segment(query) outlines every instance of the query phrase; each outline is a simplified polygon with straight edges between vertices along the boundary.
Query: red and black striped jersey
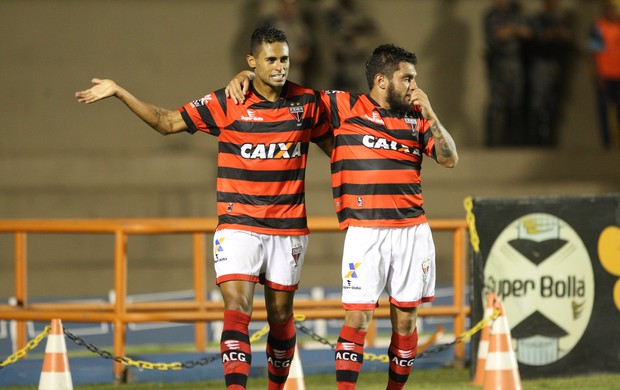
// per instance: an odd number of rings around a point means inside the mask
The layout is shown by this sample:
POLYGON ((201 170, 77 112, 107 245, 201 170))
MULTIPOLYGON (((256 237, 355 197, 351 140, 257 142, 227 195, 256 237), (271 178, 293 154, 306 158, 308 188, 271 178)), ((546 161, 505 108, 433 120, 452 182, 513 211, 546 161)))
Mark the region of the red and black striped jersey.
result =
POLYGON ((218 161, 217 196, 218 228, 228 228, 244 230, 265 234, 284 235, 299 235, 308 233, 305 204, 304 182, 309 142, 317 142, 330 136, 329 125, 326 119, 319 92, 287 82, 280 98, 274 102, 268 101, 252 89, 244 103, 238 105, 226 98, 224 88, 178 108, 190 132, 202 131, 218 137, 218 161))
POLYGON ((349 226, 382 227, 394 227, 411 226, 425 222, 426 218, 424 214, 420 172, 423 154, 436 159, 434 144, 428 121, 423 118, 419 107, 413 106, 411 111, 404 115, 384 109, 366 94, 359 95, 338 91, 326 91, 322 95, 334 133, 334 150, 331 161, 333 194, 334 201, 341 229, 345 229, 349 226))

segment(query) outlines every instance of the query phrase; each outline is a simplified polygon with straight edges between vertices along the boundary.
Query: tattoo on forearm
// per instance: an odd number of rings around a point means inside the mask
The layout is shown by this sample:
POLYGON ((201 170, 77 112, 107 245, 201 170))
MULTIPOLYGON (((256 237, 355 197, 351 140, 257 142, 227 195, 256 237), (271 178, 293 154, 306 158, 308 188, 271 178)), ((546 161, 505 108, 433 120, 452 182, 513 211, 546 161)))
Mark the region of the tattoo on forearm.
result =
POLYGON ((431 127, 431 131, 433 135, 435 142, 435 146, 437 154, 445 158, 451 158, 453 155, 453 146, 451 142, 443 135, 446 131, 443 127, 439 122, 435 122, 431 127))
POLYGON ((160 107, 155 107, 154 110, 154 112, 156 119, 155 123, 151 126, 155 127, 159 126, 160 122, 161 122, 162 110, 160 107))

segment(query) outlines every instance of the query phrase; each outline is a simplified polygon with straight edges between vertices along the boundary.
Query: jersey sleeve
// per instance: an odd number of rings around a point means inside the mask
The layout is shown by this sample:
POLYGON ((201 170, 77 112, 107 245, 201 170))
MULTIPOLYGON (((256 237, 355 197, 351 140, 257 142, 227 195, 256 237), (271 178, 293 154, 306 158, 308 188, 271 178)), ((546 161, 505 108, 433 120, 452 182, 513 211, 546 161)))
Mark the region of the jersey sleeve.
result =
POLYGON ((314 117, 314 125, 311 134, 311 141, 315 143, 320 142, 332 136, 332 128, 329 122, 328 117, 328 113, 327 108, 322 98, 323 93, 315 90, 316 102, 316 109, 314 117))
POLYGON ((429 122, 424 118, 422 118, 420 113, 421 120, 419 120, 419 124, 418 141, 420 144, 425 155, 437 160, 437 158, 434 139, 431 131, 429 122))
POLYGON ((208 94, 201 98, 188 103, 178 109, 188 129, 187 131, 192 134, 198 131, 200 131, 217 136, 220 134, 220 128, 225 125, 226 113, 226 98, 223 89, 208 94))

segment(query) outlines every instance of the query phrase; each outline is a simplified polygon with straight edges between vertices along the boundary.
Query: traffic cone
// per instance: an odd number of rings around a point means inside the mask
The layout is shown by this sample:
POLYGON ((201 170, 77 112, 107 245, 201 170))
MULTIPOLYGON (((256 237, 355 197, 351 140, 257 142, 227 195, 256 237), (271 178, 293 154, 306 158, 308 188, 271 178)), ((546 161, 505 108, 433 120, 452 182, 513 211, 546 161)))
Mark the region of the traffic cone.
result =
POLYGON ((500 315, 493 323, 489 338, 489 347, 485 367, 484 381, 483 390, 521 390, 521 383, 516 356, 512 343, 509 324, 505 312, 504 303, 496 301, 494 306, 500 310, 500 315))
POLYGON ((295 349, 295 353, 291 365, 288 377, 283 389, 286 390, 304 390, 306 389, 301 361, 299 357, 299 351, 296 345, 295 349))
MULTIPOLYGON (((491 321, 488 321, 481 331, 481 335, 478 346, 476 370, 472 384, 481 386, 484 382, 486 363, 489 345, 489 338, 491 327, 491 321)), ((494 311, 495 293, 489 292, 486 298, 486 306, 484 312, 484 318, 486 319, 490 317, 494 311)))
POLYGON ((51 330, 48 335, 42 370, 38 390, 72 390, 73 388, 66 347, 62 323, 60 319, 52 319, 51 324, 51 330))

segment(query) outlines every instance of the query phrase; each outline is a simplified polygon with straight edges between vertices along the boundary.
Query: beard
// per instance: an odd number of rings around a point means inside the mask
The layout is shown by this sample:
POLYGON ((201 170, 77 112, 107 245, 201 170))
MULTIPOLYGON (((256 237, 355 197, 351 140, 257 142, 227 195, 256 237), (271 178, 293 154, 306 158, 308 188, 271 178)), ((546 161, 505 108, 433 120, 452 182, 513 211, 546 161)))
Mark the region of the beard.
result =
POLYGON ((390 106, 390 110, 396 112, 401 112, 404 114, 408 113, 412 108, 411 104, 404 100, 404 97, 398 95, 395 90, 394 86, 391 81, 388 86, 387 93, 386 101, 390 106))

